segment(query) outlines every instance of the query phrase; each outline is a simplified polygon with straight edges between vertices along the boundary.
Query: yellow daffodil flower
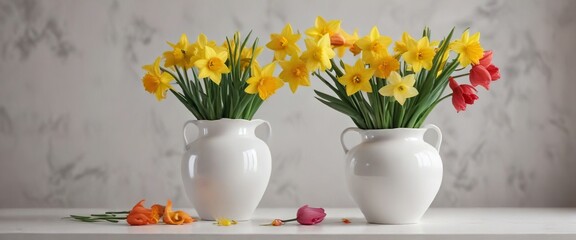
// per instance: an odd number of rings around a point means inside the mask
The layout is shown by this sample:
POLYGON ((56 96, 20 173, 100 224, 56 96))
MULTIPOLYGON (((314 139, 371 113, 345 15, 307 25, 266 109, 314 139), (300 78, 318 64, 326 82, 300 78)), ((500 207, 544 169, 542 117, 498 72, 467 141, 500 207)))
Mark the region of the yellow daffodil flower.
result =
POLYGON ((407 41, 407 51, 401 55, 407 63, 411 65, 414 72, 418 73, 423 68, 428 70, 432 68, 433 60, 435 53, 434 48, 430 46, 429 41, 427 37, 422 37, 418 42, 412 41, 407 41))
POLYGON ((306 62, 308 70, 313 71, 319 69, 323 70, 332 68, 331 64, 330 59, 334 58, 336 54, 331 47, 329 35, 325 34, 317 43, 312 39, 306 39, 305 41, 307 50, 302 54, 301 58, 306 62))
POLYGON ((466 30, 462 35, 460 40, 457 40, 450 44, 450 48, 454 51, 459 54, 458 60, 461 66, 465 67, 471 64, 471 63, 475 64, 479 64, 479 60, 484 56, 484 50, 481 45, 479 41, 480 37, 480 32, 476 33, 469 37, 469 30, 466 30))
POLYGON ((403 105, 407 99, 418 95, 417 89, 413 87, 415 81, 414 74, 407 75, 403 79, 398 72, 392 72, 387 79, 387 85, 383 87, 379 90, 379 93, 384 96, 392 96, 398 101, 400 105, 403 105))
POLYGON ((301 51, 296 42, 300 39, 301 35, 298 33, 294 34, 291 25, 287 24, 284 28, 280 34, 271 34, 270 37, 271 38, 270 42, 265 46, 274 51, 274 56, 275 60, 284 60, 286 55, 299 55, 301 51))
POLYGON ((362 51, 362 58, 366 63, 377 57, 382 56, 388 55, 387 48, 392 42, 392 40, 389 36, 380 35, 378 28, 375 25, 371 30, 370 34, 358 40, 356 44, 362 51))
POLYGON ((228 57, 228 52, 224 50, 221 50, 217 52, 210 46, 205 46, 204 51, 204 56, 200 59, 195 62, 195 66, 200 70, 198 78, 204 78, 208 77, 215 83, 219 85, 221 81, 222 74, 231 72, 230 70, 225 64, 228 57))
POLYGON ((339 32, 340 30, 341 21, 339 20, 333 20, 327 21, 323 18, 320 16, 318 16, 315 21, 315 26, 306 30, 306 34, 311 37, 316 41, 319 41, 323 36, 327 34, 330 36, 334 34, 339 32))
POLYGON ((374 69, 365 67, 365 63, 360 59, 358 59, 355 65, 352 66, 345 64, 345 74, 337 80, 346 87, 346 92, 348 96, 352 95, 361 90, 369 93, 372 92, 370 81, 375 71, 374 69))
POLYGON ((208 40, 207 36, 202 33, 198 36, 197 41, 193 45, 193 49, 196 53, 191 57, 190 62, 194 65, 197 60, 204 58, 205 54, 205 49, 207 46, 212 48, 215 52, 223 52, 221 51, 227 52, 227 48, 220 46, 218 46, 215 41, 212 41, 208 40))
POLYGON ((174 49, 171 51, 167 51, 163 53, 164 59, 165 57, 165 62, 164 67, 180 66, 186 69, 193 67, 193 63, 190 61, 195 51, 195 46, 189 43, 186 34, 182 34, 178 43, 174 44, 169 42, 166 42, 174 49))
POLYGON ((300 86, 310 86, 309 76, 309 72, 304 61, 293 55, 290 61, 280 61, 279 63, 283 70, 279 76, 284 82, 288 82, 292 92, 295 93, 299 85, 300 86))
MULTIPOLYGON (((253 52, 253 49, 249 47, 244 47, 241 52, 240 55, 240 63, 242 70, 246 69, 250 64, 250 61, 252 61, 252 64, 256 64, 259 65, 259 62, 257 60, 258 56, 260 55, 263 50, 263 47, 257 47, 253 52)), ((236 51, 236 46, 234 40, 230 40, 230 46, 229 46, 228 47, 228 42, 226 40, 222 45, 224 50, 227 51, 229 50, 228 48, 230 47, 230 50, 233 53, 236 51)), ((234 34, 234 39, 239 39, 240 37, 239 33, 238 32, 234 34)))
POLYGON ((173 89, 170 83, 173 79, 172 75, 166 72, 161 72, 159 65, 160 65, 161 58, 159 56, 152 65, 146 65, 142 68, 147 71, 142 80, 143 85, 146 91, 155 95, 157 100, 160 101, 166 98, 166 90, 173 89))
POLYGON ((353 48, 354 45, 359 38, 357 31, 356 29, 353 33, 354 34, 349 34, 343 30, 341 30, 341 34, 345 40, 343 45, 335 47, 334 49, 337 51, 337 55, 341 58, 343 57, 346 51, 347 50, 353 48))
POLYGON ((399 69, 400 65, 399 61, 395 58, 392 56, 386 55, 388 56, 385 56, 379 57, 370 62, 369 63, 371 67, 375 69, 375 76, 381 78, 387 78, 390 74, 391 72, 396 71, 399 69))
POLYGON ((240 58, 241 67, 243 70, 247 68, 250 64, 251 59, 252 60, 252 64, 256 64, 259 65, 259 64, 256 58, 258 57, 263 50, 263 47, 257 47, 254 51, 250 48, 245 47, 242 50, 240 58))
POLYGON ((407 43, 410 42, 415 42, 414 38, 408 33, 406 32, 404 32, 400 41, 396 41, 395 44, 394 48, 394 52, 396 56, 399 56, 406 52, 408 50, 407 47, 407 43))
POLYGON ((254 94, 258 93, 260 98, 265 101, 269 97, 275 93, 275 91, 283 86, 284 82, 278 78, 273 76, 274 71, 275 67, 275 63, 273 62, 261 69, 256 64, 252 65, 252 76, 246 82, 250 85, 245 89, 245 93, 254 94))

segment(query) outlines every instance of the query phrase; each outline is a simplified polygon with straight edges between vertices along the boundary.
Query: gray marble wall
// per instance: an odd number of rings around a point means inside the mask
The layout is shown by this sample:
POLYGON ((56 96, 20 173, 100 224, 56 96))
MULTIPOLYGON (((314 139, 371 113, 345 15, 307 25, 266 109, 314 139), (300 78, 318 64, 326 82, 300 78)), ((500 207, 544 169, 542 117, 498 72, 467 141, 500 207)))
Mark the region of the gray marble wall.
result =
MULTIPOLYGON (((427 24, 435 34, 447 33, 453 25, 460 31, 468 26, 482 33, 483 45, 495 51, 494 61, 501 68, 502 79, 493 83, 491 91, 480 90, 480 100, 465 112, 456 113, 449 101, 438 107, 427 121, 442 127, 445 135, 442 152, 446 176, 434 206, 576 206, 576 93, 575 67, 576 47, 576 1, 415 1, 286 1, 280 0, 228 1, 174 1, 0 0, 0 207, 127 207, 143 197, 154 202, 172 198, 178 205, 189 206, 181 187, 179 168, 183 147, 180 127, 191 116, 174 97, 160 103, 143 91, 140 80, 142 64, 148 64, 167 47, 165 40, 176 41, 183 31, 193 37, 202 32, 215 39, 222 39, 236 30, 244 32, 251 30, 266 41, 270 32, 278 32, 287 21, 300 30, 308 29, 318 14, 330 19, 342 19, 345 29, 357 29, 365 35, 375 23, 384 34, 398 38, 404 29, 416 35, 427 24)), ((350 120, 315 101, 311 88, 302 88, 295 97, 285 88, 263 105, 256 117, 272 122, 275 134, 270 144, 273 155, 273 174, 261 207, 283 206, 294 207, 304 203, 326 207, 350 207, 354 205, 346 190, 343 175, 343 154, 339 142, 339 132, 353 124, 350 120)), ((319 81, 313 81, 314 87, 323 88, 319 81)))

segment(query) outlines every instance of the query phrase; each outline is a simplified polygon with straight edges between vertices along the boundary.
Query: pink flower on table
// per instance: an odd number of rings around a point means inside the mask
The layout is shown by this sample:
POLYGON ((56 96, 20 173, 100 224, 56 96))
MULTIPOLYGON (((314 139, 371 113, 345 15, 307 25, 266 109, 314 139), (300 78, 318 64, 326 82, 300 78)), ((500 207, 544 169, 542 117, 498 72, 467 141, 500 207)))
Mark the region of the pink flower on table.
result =
POLYGON ((281 226, 289 222, 296 221, 303 225, 312 225, 317 224, 323 221, 326 216, 326 214, 323 208, 312 208, 307 206, 309 205, 304 205, 298 209, 296 218, 283 220, 281 219, 274 219, 271 223, 267 224, 263 224, 262 226, 281 226))
POLYGON ((300 208, 299 209, 297 213, 297 220, 300 224, 305 225, 313 225, 319 223, 323 221, 326 215, 325 210, 322 208, 316 208, 308 207, 308 205, 305 205, 300 208))

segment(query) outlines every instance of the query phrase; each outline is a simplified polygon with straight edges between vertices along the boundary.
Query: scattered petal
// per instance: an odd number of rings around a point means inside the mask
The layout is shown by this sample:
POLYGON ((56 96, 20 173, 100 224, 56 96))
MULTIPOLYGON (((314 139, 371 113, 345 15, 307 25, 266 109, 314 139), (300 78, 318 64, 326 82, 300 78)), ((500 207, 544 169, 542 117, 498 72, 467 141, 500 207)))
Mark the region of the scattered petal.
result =
POLYGON ((284 224, 282 220, 280 219, 274 219, 271 224, 273 225, 271 226, 280 226, 284 224))
POLYGON ((215 224, 219 226, 229 226, 237 224, 237 221, 226 218, 217 218, 215 224))

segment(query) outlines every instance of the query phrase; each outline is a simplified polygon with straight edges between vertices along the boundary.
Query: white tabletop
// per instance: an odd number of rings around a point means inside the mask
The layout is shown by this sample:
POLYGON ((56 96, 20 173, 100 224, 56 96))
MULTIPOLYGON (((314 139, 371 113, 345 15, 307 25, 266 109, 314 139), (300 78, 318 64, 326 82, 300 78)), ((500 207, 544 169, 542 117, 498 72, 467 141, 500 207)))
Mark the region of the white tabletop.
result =
MULTIPOLYGON (((449 209, 433 208, 426 213, 420 224, 406 225, 383 225, 367 224, 359 209, 326 209, 327 217, 322 223, 314 226, 303 226, 293 222, 280 227, 260 226, 276 218, 288 219, 294 217, 296 209, 258 209, 251 221, 241 222, 236 225, 225 227, 215 226, 213 222, 203 221, 181 226, 157 225, 141 226, 137 227, 129 226, 124 222, 116 223, 87 223, 61 219, 71 214, 103 213, 104 209, 0 209, 0 240, 15 239, 80 239, 84 240, 99 239, 131 239, 143 240, 148 239, 232 239, 236 240, 251 239, 385 239, 401 240, 406 239, 439 239, 443 240, 460 239, 489 239, 493 240, 504 239, 508 240, 521 239, 576 239, 576 208, 453 208, 449 209), (343 224, 341 218, 351 219, 351 224, 343 224)), ((188 213, 195 213, 192 209, 188 213)))

